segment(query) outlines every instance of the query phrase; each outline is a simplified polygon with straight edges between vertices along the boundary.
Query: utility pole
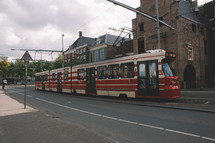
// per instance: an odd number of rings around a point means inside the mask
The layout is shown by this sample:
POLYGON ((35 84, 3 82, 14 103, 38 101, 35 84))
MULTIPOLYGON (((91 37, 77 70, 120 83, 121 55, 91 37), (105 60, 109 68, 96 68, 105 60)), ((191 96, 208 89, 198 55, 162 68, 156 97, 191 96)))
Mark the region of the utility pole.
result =
POLYGON ((63 42, 63 38, 64 34, 62 34, 62 68, 64 68, 64 55, 63 42))
POLYGON ((158 45, 158 49, 160 49, 160 33, 159 20, 159 15, 158 4, 158 0, 156 0, 156 11, 157 25, 157 31, 158 45))
POLYGON ((26 109, 27 95, 26 96, 27 84, 27 69, 29 65, 29 61, 32 61, 32 59, 28 51, 27 50, 23 56, 22 56, 21 60, 24 60, 25 72, 25 88, 24 103, 24 109, 26 109))
POLYGON ((153 17, 143 12, 129 6, 122 3, 118 2, 114 0, 106 0, 120 6, 135 12, 138 14, 139 14, 156 22, 157 22, 157 31, 158 45, 158 49, 160 49, 160 32, 159 23, 161 23, 166 26, 172 30, 173 30, 175 29, 166 23, 160 20, 159 19, 158 4, 158 0, 156 0, 156 18, 153 17))
POLYGON ((106 0, 120 6, 132 11, 137 13, 138 14, 139 14, 156 22, 159 20, 159 23, 161 23, 166 26, 172 30, 176 30, 175 29, 166 23, 158 19, 157 21, 157 18, 155 18, 145 13, 134 8, 124 4, 116 1, 114 0, 106 0))

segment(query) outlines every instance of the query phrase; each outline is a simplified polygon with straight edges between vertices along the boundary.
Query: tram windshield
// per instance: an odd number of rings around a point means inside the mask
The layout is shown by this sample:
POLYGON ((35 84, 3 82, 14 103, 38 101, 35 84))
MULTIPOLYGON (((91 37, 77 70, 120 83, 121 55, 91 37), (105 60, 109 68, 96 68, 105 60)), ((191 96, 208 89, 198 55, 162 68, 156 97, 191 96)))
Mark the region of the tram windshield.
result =
POLYGON ((163 72, 165 75, 166 76, 173 76, 172 70, 170 68, 168 64, 169 63, 162 63, 162 68, 163 72))

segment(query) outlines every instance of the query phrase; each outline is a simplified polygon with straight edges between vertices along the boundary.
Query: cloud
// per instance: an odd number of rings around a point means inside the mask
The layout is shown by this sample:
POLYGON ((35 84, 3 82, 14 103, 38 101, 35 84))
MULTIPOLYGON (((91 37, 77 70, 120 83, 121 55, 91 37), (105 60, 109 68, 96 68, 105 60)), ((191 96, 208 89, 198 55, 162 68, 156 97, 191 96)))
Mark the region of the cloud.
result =
MULTIPOLYGON (((64 49, 67 49, 69 45, 73 43, 78 37, 78 31, 83 31, 84 36, 97 37, 103 34, 108 33, 112 33, 114 32, 109 30, 109 27, 121 28, 122 27, 131 27, 131 19, 135 17, 134 13, 113 4, 104 0, 47 0, 43 1, 35 0, 1 0, 0 3, 0 53, 4 54, 12 59, 21 58, 25 51, 11 51, 10 48, 21 49, 48 49, 61 50, 62 39, 61 38, 62 33, 65 33, 64 40, 64 49)), ((139 0, 117 0, 137 8, 139 5, 139 0)), ((50 59, 49 53, 44 53, 44 58, 50 59)), ((33 52, 29 52, 33 55, 36 54, 33 52)), ((58 53, 55 54, 57 57, 58 53)))

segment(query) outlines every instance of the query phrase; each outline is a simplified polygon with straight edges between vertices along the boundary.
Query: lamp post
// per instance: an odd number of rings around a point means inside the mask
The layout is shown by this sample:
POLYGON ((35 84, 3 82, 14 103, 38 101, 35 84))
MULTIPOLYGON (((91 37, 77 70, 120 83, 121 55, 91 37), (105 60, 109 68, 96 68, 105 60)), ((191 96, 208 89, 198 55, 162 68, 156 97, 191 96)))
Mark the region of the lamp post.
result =
POLYGON ((64 55, 63 42, 63 38, 64 34, 62 34, 62 68, 64 68, 64 55))

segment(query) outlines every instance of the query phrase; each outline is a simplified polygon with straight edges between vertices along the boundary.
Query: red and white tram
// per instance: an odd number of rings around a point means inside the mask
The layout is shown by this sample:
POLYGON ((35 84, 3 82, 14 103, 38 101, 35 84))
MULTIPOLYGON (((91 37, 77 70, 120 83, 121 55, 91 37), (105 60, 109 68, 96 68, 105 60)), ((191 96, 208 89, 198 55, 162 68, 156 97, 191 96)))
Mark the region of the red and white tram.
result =
POLYGON ((50 91, 50 71, 42 71, 44 72, 36 73, 36 79, 35 77, 36 80, 35 85, 38 90, 43 90, 50 91))
MULTIPOLYGON (((175 54, 171 52, 167 52, 163 50, 152 50, 147 53, 123 57, 109 60, 91 63, 85 64, 69 67, 59 69, 51 70, 49 74, 50 78, 49 82, 50 82, 49 86, 51 91, 72 93, 83 94, 100 95, 107 96, 122 96, 134 98, 176 98, 181 96, 180 89, 179 80, 178 76, 173 76, 172 72, 170 68, 169 63, 175 59, 175 54)), ((37 80, 36 85, 36 89, 42 90, 41 89, 37 80)), ((39 72, 36 76, 40 76, 39 72)))

